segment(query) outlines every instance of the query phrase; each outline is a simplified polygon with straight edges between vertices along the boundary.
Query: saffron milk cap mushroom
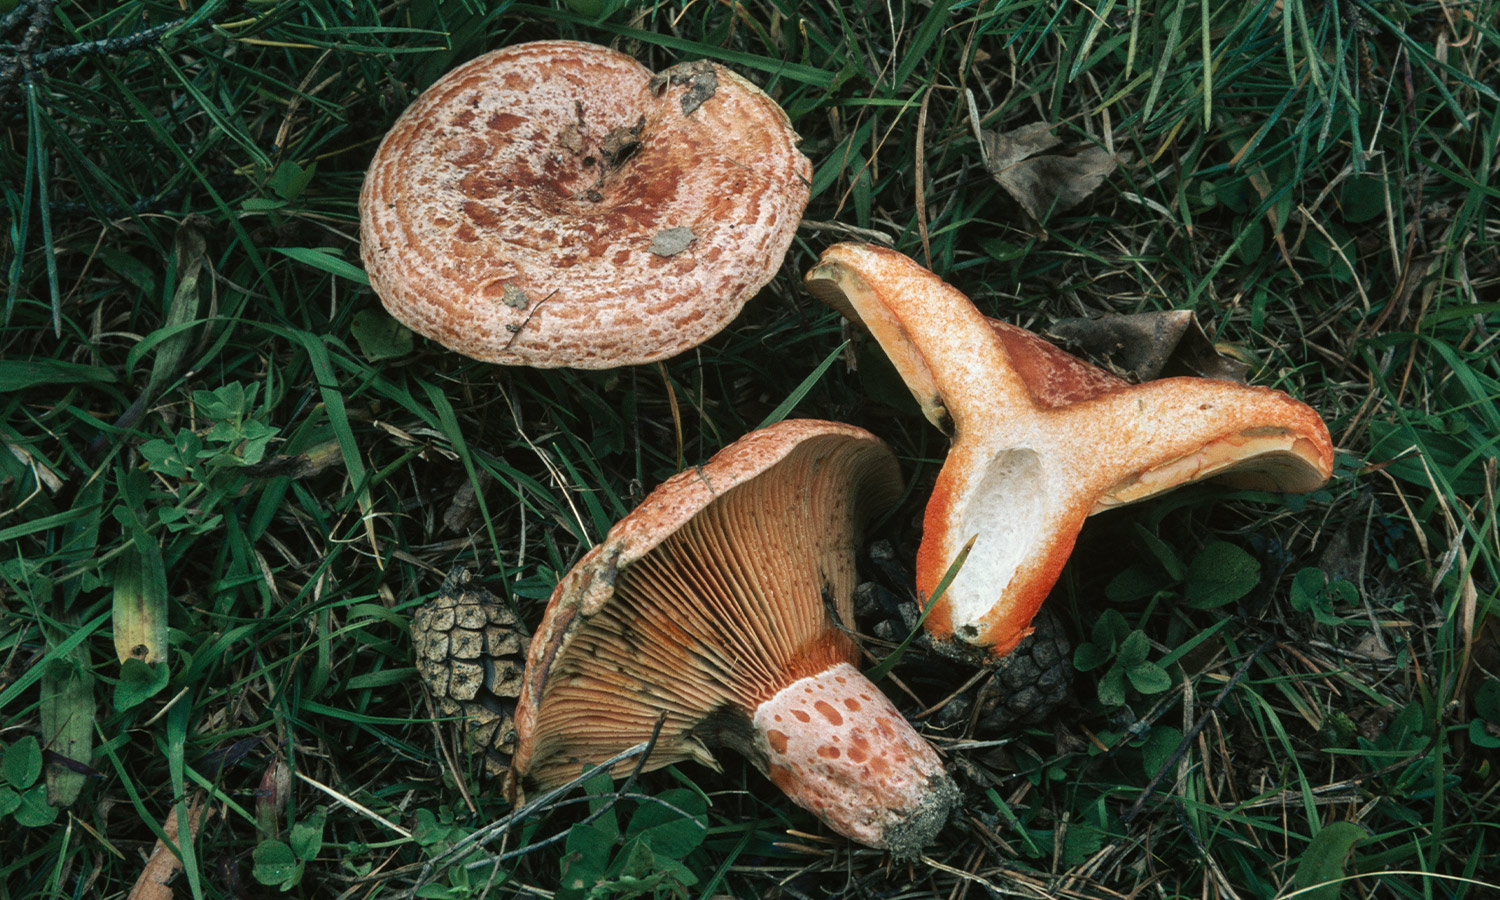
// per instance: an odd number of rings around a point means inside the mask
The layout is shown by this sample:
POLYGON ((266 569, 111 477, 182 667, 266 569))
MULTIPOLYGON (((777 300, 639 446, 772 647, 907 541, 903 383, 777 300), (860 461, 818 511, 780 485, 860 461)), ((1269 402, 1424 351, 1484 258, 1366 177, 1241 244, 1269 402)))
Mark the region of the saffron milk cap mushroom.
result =
POLYGON ((1014 326, 988 319, 963 294, 901 253, 872 246, 841 243, 829 248, 805 278, 811 292, 867 328, 898 369, 928 419, 951 434, 953 443, 926 509, 916 574, 918 590, 928 597, 966 543, 975 538, 973 550, 925 622, 934 636, 1004 655, 1028 633, 1031 620, 1056 581, 1087 515, 1141 500, 1190 482, 1215 477, 1238 487, 1283 491, 1312 491, 1331 475, 1333 452, 1327 427, 1313 409, 1278 390, 1185 376, 1131 385, 1014 326))
POLYGON ((854 426, 808 420, 777 423, 734 442, 705 463, 666 480, 560 580, 532 643, 516 717, 519 740, 506 790, 518 803, 529 790, 556 785, 648 738, 662 722, 647 768, 691 760, 716 768, 715 751, 727 747, 745 756, 792 799, 844 836, 906 856, 914 856, 944 825, 959 796, 935 752, 855 665, 855 648, 843 627, 851 619, 855 546, 864 524, 900 496, 900 476, 894 455, 882 441, 854 426))
POLYGON ((695 346, 720 331, 778 270, 808 200, 811 168, 782 109, 753 84, 724 67, 705 61, 681 64, 656 75, 628 56, 598 45, 567 40, 518 44, 480 56, 444 75, 411 104, 385 136, 370 165, 360 197, 362 257, 372 285, 394 318, 451 349, 484 361, 545 367, 607 368, 661 360, 695 346))

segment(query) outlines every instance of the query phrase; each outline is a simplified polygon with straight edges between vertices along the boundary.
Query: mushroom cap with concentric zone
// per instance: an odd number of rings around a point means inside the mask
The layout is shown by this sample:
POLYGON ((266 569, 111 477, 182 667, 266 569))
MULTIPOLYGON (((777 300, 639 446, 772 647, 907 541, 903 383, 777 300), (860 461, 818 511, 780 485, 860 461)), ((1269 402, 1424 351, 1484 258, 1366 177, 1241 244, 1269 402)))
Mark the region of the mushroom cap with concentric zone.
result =
POLYGON ((855 649, 845 630, 852 618, 855 546, 867 521, 896 503, 901 487, 896 459, 885 443, 853 425, 791 420, 751 433, 700 465, 667 479, 559 582, 531 646, 516 717, 519 741, 507 788, 512 797, 559 783, 649 738, 662 722, 647 768, 692 760, 716 767, 714 751, 727 746, 746 757, 795 800, 842 835, 910 857, 932 840, 959 797, 936 754, 871 682, 853 666, 855 649))
POLYGON ((370 166, 360 197, 363 260, 373 288, 398 321, 458 352, 485 361, 543 367, 609 368, 664 359, 697 345, 720 331, 778 270, 809 197, 811 168, 782 109, 754 85, 726 68, 704 61, 682 64, 655 75, 628 56, 598 45, 566 40, 514 45, 476 58, 441 77, 406 110, 384 138, 370 166))
POLYGON ((1331 475, 1333 452, 1328 429, 1315 410, 1278 390, 1185 376, 1130 385, 1015 327, 985 318, 963 294, 900 252, 866 245, 840 244, 829 248, 805 278, 811 292, 865 327, 887 353, 929 420, 953 434, 953 444, 928 501, 917 562, 917 588, 929 597, 970 539, 974 547, 924 623, 935 636, 1004 655, 1029 632, 1030 622, 1059 575, 1086 516, 1210 477, 1258 490, 1310 491, 1331 475))

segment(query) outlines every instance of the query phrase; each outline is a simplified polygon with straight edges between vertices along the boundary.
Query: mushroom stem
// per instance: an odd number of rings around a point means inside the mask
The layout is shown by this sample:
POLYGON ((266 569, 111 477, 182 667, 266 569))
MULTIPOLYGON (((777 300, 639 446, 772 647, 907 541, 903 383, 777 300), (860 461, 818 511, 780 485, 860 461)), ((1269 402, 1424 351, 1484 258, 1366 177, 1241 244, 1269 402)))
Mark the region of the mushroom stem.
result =
POLYGON ((957 789, 945 773, 935 752, 873 683, 850 663, 838 663, 824 671, 792 682, 758 707, 754 712, 755 744, 746 755, 797 804, 821 817, 834 831, 872 846, 887 848, 899 856, 913 856, 934 837, 959 799, 957 789))

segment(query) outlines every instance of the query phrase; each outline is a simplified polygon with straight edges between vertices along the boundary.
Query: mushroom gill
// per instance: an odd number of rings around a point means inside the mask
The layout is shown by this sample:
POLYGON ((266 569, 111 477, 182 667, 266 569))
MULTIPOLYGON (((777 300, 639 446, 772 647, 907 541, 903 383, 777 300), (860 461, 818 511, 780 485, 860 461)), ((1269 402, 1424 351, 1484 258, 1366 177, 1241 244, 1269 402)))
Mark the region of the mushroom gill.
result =
POLYGON ((931 840, 957 797, 934 752, 892 705, 853 665, 855 648, 840 626, 850 620, 856 543, 864 524, 899 497, 900 479, 893 454, 877 438, 849 425, 801 421, 781 423, 746 437, 703 465, 670 478, 560 582, 532 648, 517 720, 521 736, 510 786, 513 792, 559 783, 643 740, 664 720, 648 769, 691 759, 714 767, 714 751, 726 747, 743 754, 797 802, 847 837, 909 855, 931 840))

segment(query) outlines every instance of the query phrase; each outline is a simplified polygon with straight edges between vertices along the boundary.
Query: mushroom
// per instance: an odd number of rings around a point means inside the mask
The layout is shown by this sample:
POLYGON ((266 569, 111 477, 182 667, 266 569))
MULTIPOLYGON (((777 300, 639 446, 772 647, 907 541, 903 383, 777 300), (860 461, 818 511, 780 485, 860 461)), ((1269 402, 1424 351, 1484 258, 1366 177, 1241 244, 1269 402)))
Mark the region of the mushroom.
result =
POLYGON ((869 330, 889 356, 930 421, 953 434, 953 443, 925 512, 916 578, 921 595, 929 598, 965 544, 974 537, 973 550, 925 621, 930 633, 956 650, 968 645, 1002 657, 1028 633, 1031 620, 1060 574, 1086 516, 1212 476, 1244 489, 1312 491, 1331 475, 1332 445, 1326 426, 1313 409, 1277 390, 1184 376, 1131 385, 1014 326, 988 319, 961 293, 901 253, 867 245, 841 244, 829 248, 805 278, 811 292, 869 330))
POLYGON ((437 80, 400 116, 375 153, 360 196, 362 258, 373 287, 395 319, 464 355, 491 362, 546 367, 607 368, 662 360, 697 345, 720 331, 778 270, 809 197, 811 164, 796 148, 797 137, 780 107, 746 79, 707 60, 678 65, 656 75, 622 53, 585 42, 545 41, 514 45, 476 58, 437 80))
POLYGON ((935 752, 855 665, 855 648, 844 627, 851 620, 855 544, 866 521, 900 497, 900 477, 895 457, 883 442, 857 427, 822 421, 786 421, 752 433, 720 451, 710 461, 664 481, 559 582, 530 648, 516 719, 519 739, 506 790, 519 803, 527 791, 559 784, 659 731, 647 768, 691 760, 716 768, 714 751, 725 746, 745 756, 792 799, 844 836, 909 857, 931 841, 959 799, 935 752))

